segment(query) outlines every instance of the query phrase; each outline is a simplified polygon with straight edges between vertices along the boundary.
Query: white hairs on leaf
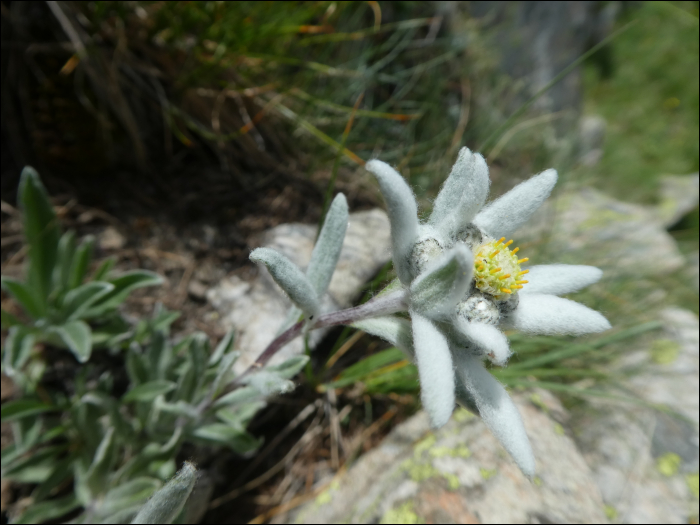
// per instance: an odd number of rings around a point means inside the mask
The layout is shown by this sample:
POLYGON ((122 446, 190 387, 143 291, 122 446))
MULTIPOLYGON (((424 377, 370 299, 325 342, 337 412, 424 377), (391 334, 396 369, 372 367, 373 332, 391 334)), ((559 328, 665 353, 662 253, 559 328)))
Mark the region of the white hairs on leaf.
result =
POLYGON ((520 331, 532 334, 553 335, 578 335, 601 332, 608 329, 612 326, 600 313, 574 301, 550 295, 531 294, 522 296, 516 309, 509 315, 507 322, 520 331))
POLYGON ((602 276, 602 271, 596 267, 580 265, 552 264, 550 265, 539 265, 530 267, 526 278, 528 282, 519 293, 524 294, 542 294, 561 295, 577 291, 598 281, 602 276))

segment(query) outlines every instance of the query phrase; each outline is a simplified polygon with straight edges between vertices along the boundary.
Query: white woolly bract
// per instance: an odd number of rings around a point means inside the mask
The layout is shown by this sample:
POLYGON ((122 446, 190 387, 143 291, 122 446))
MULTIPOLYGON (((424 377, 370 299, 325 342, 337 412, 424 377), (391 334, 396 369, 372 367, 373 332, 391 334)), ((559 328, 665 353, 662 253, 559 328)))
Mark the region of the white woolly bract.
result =
POLYGON ((413 345, 411 322, 406 319, 392 316, 384 316, 382 317, 372 318, 354 322, 352 326, 373 335, 381 338, 397 347, 403 351, 413 360, 415 356, 413 345))
POLYGON ((502 237, 508 237, 527 221, 533 213, 537 210, 550 194, 557 180, 557 170, 549 169, 520 184, 479 212, 474 220, 474 224, 487 234, 495 239, 502 237))
POLYGON ((574 301, 550 295, 531 294, 521 296, 517 307, 509 316, 507 322, 517 329, 530 334, 555 335, 578 335, 601 332, 610 328, 610 323, 600 313, 574 301))
POLYGON ((411 281, 410 264, 409 260, 416 237, 418 223, 417 214, 417 205, 411 189, 400 174, 389 165, 379 160, 373 160, 366 163, 365 168, 376 176, 379 183, 381 192, 385 200, 390 221, 391 229, 393 260, 397 274, 402 283, 407 284, 411 281))
POLYGON ((531 479, 535 473, 535 458, 519 412, 502 385, 484 368, 479 358, 463 352, 459 353, 455 352, 458 376, 473 399, 484 422, 514 460, 523 473, 531 479))
POLYGON ((524 294, 542 294, 561 295, 577 291, 598 281, 602 276, 602 271, 596 267, 581 265, 551 264, 553 265, 541 265, 530 267, 529 272, 525 278, 528 282, 519 293, 524 294))
POLYGON ((316 291, 318 297, 321 298, 326 292, 337 264, 340 255, 348 224, 348 205, 344 195, 340 192, 334 199, 326 215, 324 223, 313 250, 311 258, 306 271, 306 275, 316 291))
POLYGON ((428 222, 435 227, 447 238, 454 238, 456 234, 470 223, 485 201, 488 194, 490 181, 488 175, 488 167, 483 157, 479 154, 473 153, 467 148, 462 148, 448 178, 444 184, 434 203, 434 207, 428 222))
POLYGON ((450 349, 446 338, 430 320, 415 312, 411 312, 414 347, 421 386, 421 399, 424 407, 430 418, 431 424, 435 429, 443 426, 449 419, 453 411, 455 402, 454 385, 454 373, 450 349))
POLYGON ((314 288, 302 271, 284 255, 270 248, 257 248, 251 252, 250 257, 251 261, 264 263, 275 281, 289 297, 291 301, 310 317, 316 315, 320 308, 318 297, 314 288))
POLYGON ((473 258, 470 250, 465 245, 459 244, 434 260, 413 282, 410 287, 411 307, 416 311, 431 318, 437 318, 451 315, 454 311, 456 305, 463 297, 469 288, 472 276, 473 264, 473 258))
POLYGON ((512 354, 506 336, 494 326, 489 324, 483 323, 470 322, 463 318, 459 317, 455 322, 455 327, 461 334, 478 347, 482 351, 482 355, 486 357, 492 362, 500 366, 505 365, 512 354))

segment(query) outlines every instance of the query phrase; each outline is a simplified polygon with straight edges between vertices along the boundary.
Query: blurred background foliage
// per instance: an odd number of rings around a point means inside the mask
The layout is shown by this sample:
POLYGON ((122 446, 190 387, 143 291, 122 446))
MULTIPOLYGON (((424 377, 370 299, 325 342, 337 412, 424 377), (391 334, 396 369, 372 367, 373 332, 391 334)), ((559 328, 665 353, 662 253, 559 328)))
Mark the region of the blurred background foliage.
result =
MULTIPOLYGON (((491 2, 367 2, 2 2, 2 198, 11 208, 23 165, 35 165, 51 195, 63 195, 122 219, 137 237, 144 216, 157 224, 172 224, 178 229, 204 219, 222 228, 216 242, 235 244, 237 249, 214 261, 228 272, 247 264, 250 236, 281 222, 319 222, 329 195, 343 190, 353 211, 382 205, 378 192, 361 165, 376 157, 395 165, 410 182, 425 214, 462 145, 484 153, 489 161, 494 197, 543 168, 558 168, 562 182, 591 187, 625 201, 657 206, 661 176, 698 171, 698 2, 594 2, 587 6, 591 34, 580 36, 581 27, 563 28, 578 38, 577 45, 561 49, 548 78, 535 79, 537 32, 533 14, 540 2, 509 2, 491 12, 491 2), (580 116, 601 116, 606 124, 601 154, 594 163, 580 160, 580 116), (507 25, 514 19, 534 27, 517 41, 507 25), (580 65, 562 79, 555 75, 573 63, 580 65), (224 225, 231 225, 235 232, 223 234, 224 225)), ((589 396, 623 396, 611 390, 617 378, 608 365, 629 347, 646 343, 660 326, 654 314, 664 305, 679 305, 698 312, 697 291, 682 272, 657 279, 665 295, 651 302, 648 285, 635 275, 616 276, 578 295, 576 299, 605 313, 616 328, 612 333, 578 340, 508 334, 517 355, 508 368, 493 372, 511 387, 541 386, 557 391, 570 406, 589 396)), ((310 403, 329 393, 359 408, 340 417, 344 429, 377 429, 376 424, 416 409, 417 371, 396 349, 386 348, 368 336, 346 329, 334 331, 318 350, 295 395, 310 403)), ((670 228, 684 255, 698 254, 698 208, 670 228)), ((272 439, 289 413, 272 406, 251 422, 251 430, 272 439)), ((266 449, 260 460, 232 464, 245 472, 233 482, 234 494, 251 475, 277 457, 266 449)), ((546 233, 541 241, 526 246, 531 260, 569 262, 550 250, 546 233)), ((13 240, 2 245, 3 274, 14 272, 21 246, 13 240)), ((252 517, 265 506, 219 496, 214 507, 234 502, 252 517)), ((394 276, 388 267, 366 288, 365 301, 394 276)), ((184 319, 197 317, 177 289, 170 309, 184 308, 184 319)))

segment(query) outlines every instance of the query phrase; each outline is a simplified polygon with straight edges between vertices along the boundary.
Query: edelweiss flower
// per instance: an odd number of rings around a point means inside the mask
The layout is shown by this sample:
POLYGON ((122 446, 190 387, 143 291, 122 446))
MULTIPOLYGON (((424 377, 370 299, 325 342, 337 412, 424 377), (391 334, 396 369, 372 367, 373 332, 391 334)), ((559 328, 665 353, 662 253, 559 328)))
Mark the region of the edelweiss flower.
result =
POLYGON ((529 259, 516 256, 518 248, 511 249, 512 240, 505 240, 529 219, 549 195, 557 180, 556 170, 548 170, 522 183, 484 208, 489 188, 488 168, 482 156, 463 147, 449 176, 435 201, 433 211, 427 223, 421 224, 417 217, 417 206, 411 190, 400 174, 387 164, 378 160, 369 161, 365 167, 376 176, 387 205, 391 226, 393 260, 401 285, 408 290, 412 337, 401 337, 399 326, 404 320, 391 318, 396 330, 378 320, 367 320, 354 325, 390 340, 413 354, 419 371, 422 402, 435 428, 448 422, 456 400, 480 415, 526 475, 535 475, 534 457, 518 411, 501 384, 490 375, 481 362, 485 358, 503 366, 511 354, 506 337, 497 327, 510 327, 534 334, 582 334, 604 331, 611 326, 601 314, 582 305, 557 296, 576 291, 597 281, 603 273, 595 267, 571 265, 543 265, 525 269, 520 266, 529 259))

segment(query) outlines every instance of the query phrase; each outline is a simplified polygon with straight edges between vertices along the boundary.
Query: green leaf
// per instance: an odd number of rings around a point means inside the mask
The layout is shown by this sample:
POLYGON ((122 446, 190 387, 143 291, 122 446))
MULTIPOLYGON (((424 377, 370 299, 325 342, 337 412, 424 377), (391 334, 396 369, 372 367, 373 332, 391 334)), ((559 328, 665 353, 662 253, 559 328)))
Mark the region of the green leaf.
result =
POLYGON ((100 514, 104 516, 114 513, 122 509, 143 504, 161 485, 160 480, 149 477, 138 477, 110 490, 105 496, 104 500, 100 508, 100 514))
POLYGON ((13 377, 16 373, 22 369, 29 358, 34 347, 36 337, 33 330, 28 327, 19 325, 20 326, 12 326, 9 330, 5 343, 2 366, 4 371, 8 376, 13 377))
POLYGON ((92 349, 91 330, 87 323, 81 320, 72 320, 60 326, 52 326, 49 330, 57 335, 63 343, 75 356, 81 364, 87 362, 91 354, 92 349))
POLYGON ((233 428, 240 431, 244 431, 250 421, 257 413, 260 410, 266 406, 265 401, 259 401, 257 402, 248 403, 232 408, 224 408, 217 411, 216 414, 219 419, 233 428))
POLYGON ((206 442, 214 443, 226 446, 231 448, 238 453, 245 453, 256 449, 263 441, 256 439, 249 434, 226 424, 219 423, 212 424, 197 428, 192 435, 206 442))
POLYGON ((197 473, 196 469, 192 463, 185 462, 182 468, 171 481, 168 482, 162 489, 158 490, 148 502, 144 506, 131 523, 134 524, 149 524, 172 523, 181 511, 190 495, 193 489, 197 479, 197 473))
POLYGON ((90 306, 110 292, 114 290, 114 285, 110 284, 112 283, 92 281, 71 290, 66 294, 61 311, 62 316, 68 320, 75 320, 80 318, 82 313, 87 310, 90 306))
POLYGON ((74 494, 43 502, 30 505, 13 523, 21 524, 30 523, 41 523, 57 519, 71 512, 80 506, 80 502, 77 499, 74 494))
POLYGON ((134 342, 129 347, 127 351, 126 364, 127 373, 132 384, 139 385, 148 382, 149 378, 149 373, 147 363, 147 359, 141 354, 139 345, 134 342))
POLYGON ((353 384, 359 381, 365 381, 374 377, 382 373, 383 368, 406 359, 405 353, 397 348, 390 348, 372 355, 347 368, 340 374, 336 380, 324 385, 327 388, 339 388, 353 384))
POLYGON ((3 478, 22 483, 41 483, 48 479, 52 473, 56 464, 59 460, 60 455, 67 448, 62 445, 60 446, 50 446, 33 452, 30 456, 24 457, 11 463, 8 467, 4 468, 2 474, 3 478))
POLYGON ((12 326, 21 325, 21 321, 16 317, 5 310, 0 308, 1 320, 1 330, 9 330, 12 326))
POLYGON ((215 350, 211 355, 208 362, 209 366, 212 366, 218 364, 222 357, 226 354, 232 349, 234 341, 234 330, 229 330, 217 346, 215 350))
POLYGON ((28 254, 29 264, 27 281, 34 294, 42 313, 46 311, 47 300, 51 290, 52 274, 56 261, 60 230, 57 218, 46 191, 36 171, 28 166, 23 169, 20 180, 18 195, 18 203, 23 215, 24 233, 29 249, 28 254))
POLYGON ((138 288, 162 284, 163 280, 157 273, 144 270, 133 270, 109 281, 115 286, 112 291, 101 298, 90 308, 84 314, 84 318, 92 318, 102 316, 121 305, 131 291, 138 288))
POLYGON ((319 299, 314 287, 305 274, 300 270, 298 266, 282 254, 270 248, 257 248, 250 253, 250 260, 265 264, 271 276, 294 304, 304 311, 307 316, 312 317, 318 313, 320 308, 319 299))
POLYGON ((0 409, 2 422, 6 422, 13 421, 43 413, 58 410, 55 406, 48 404, 36 399, 24 398, 4 403, 0 409))
POLYGON ((155 380, 140 385, 133 388, 122 397, 122 402, 130 402, 135 401, 148 402, 152 401, 159 395, 168 393, 176 388, 176 383, 164 380, 155 380))
POLYGON ((98 267, 91 278, 95 281, 105 280, 108 274, 117 261, 114 257, 109 257, 102 262, 98 267))
POLYGON ((74 256, 68 283, 68 289, 74 289, 81 285, 84 279, 91 260, 94 247, 95 240, 92 235, 87 235, 78 247, 74 256))
MULTIPOLYGON (((108 428, 94 455, 93 460, 88 470, 82 478, 77 480, 82 487, 84 497, 86 492, 90 495, 92 500, 102 495, 105 491, 108 485, 109 475, 116 458, 116 447, 113 428, 108 428)), ((81 495, 78 491, 79 498, 81 495)))
POLYGON ((58 461, 53 468, 53 470, 49 477, 32 491, 32 499, 34 503, 36 503, 48 498, 52 492, 68 478, 73 474, 71 466, 76 459, 75 457, 71 455, 58 461))
POLYGON ((27 314, 33 319, 37 319, 43 316, 45 309, 38 301, 27 285, 13 279, 3 276, 0 281, 3 290, 4 290, 16 300, 27 314))
POLYGON ((222 358, 217 368, 217 374, 210 388, 210 394, 211 398, 215 398, 219 393, 223 385, 222 384, 226 376, 229 372, 234 363, 240 355, 240 352, 235 351, 227 354, 222 358))
POLYGON ((322 297, 326 292, 337 264, 341 251, 348 223, 348 205, 344 195, 340 192, 334 199, 326 216, 312 253, 306 272, 307 277, 313 286, 318 297, 322 297))
POLYGON ((218 407, 250 401, 261 396, 260 392, 256 388, 249 386, 245 386, 228 393, 217 400, 213 405, 214 409, 218 407))
POLYGON ((75 243, 75 231, 69 230, 62 235, 58 244, 56 263, 53 269, 52 282, 52 288, 55 290, 66 290, 68 286, 76 248, 75 243))
POLYGON ((265 367, 265 371, 276 373, 274 374, 285 379, 290 379, 300 372, 309 360, 309 357, 305 355, 301 355, 297 356, 294 356, 280 364, 276 365, 272 365, 265 367))

